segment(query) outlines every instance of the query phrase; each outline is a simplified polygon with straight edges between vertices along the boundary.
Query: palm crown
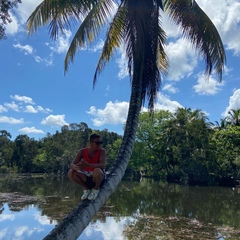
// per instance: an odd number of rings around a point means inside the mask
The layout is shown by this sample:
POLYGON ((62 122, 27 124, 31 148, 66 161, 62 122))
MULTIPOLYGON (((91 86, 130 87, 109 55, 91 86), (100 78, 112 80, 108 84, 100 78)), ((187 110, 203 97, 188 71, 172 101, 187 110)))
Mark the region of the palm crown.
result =
POLYGON ((68 69, 69 63, 73 61, 77 50, 89 42, 93 41, 98 35, 102 29, 106 29, 106 38, 95 73, 93 81, 95 85, 98 75, 102 70, 113 54, 115 49, 123 45, 126 50, 126 55, 128 63, 128 69, 130 77, 139 79, 141 87, 141 102, 144 103, 146 97, 148 97, 148 106, 152 110, 157 91, 158 91, 161 83, 161 75, 167 73, 168 67, 167 57, 164 48, 166 41, 166 35, 161 24, 161 15, 162 11, 166 11, 175 23, 181 24, 183 36, 188 38, 203 57, 206 64, 205 74, 210 75, 214 69, 220 80, 222 79, 222 73, 225 61, 225 54, 223 45, 219 35, 215 27, 209 18, 201 9, 196 2, 189 0, 113 0, 44 0, 35 10, 28 19, 27 25, 29 34, 37 30, 40 26, 49 24, 49 30, 51 38, 55 38, 67 28, 71 28, 79 24, 66 55, 65 62, 65 73, 68 69), (137 68, 137 73, 133 70, 137 68))

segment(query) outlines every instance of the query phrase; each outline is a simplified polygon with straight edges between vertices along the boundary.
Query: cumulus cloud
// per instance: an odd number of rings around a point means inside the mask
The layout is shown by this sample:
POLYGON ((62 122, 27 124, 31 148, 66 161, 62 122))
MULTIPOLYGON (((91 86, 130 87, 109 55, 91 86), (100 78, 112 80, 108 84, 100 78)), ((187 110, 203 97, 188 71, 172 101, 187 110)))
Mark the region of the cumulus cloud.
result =
POLYGON ((52 110, 48 108, 44 108, 41 106, 32 106, 36 104, 35 103, 32 98, 26 96, 22 96, 15 94, 17 95, 10 95, 10 98, 14 100, 16 100, 10 103, 4 103, 4 107, 3 105, 0 105, 0 112, 7 112, 9 109, 14 111, 17 112, 37 113, 41 112, 42 113, 47 113, 52 112, 52 110), (28 105, 25 105, 26 104, 28 105))
POLYGON ((240 14, 239 16, 240 8, 240 2, 235 0, 214 0, 210 1, 206 0, 197 0, 198 3, 207 14, 213 22, 217 28, 220 34, 224 44, 227 46, 227 49, 232 50, 236 55, 240 55, 240 41, 239 43, 240 35, 240 14))
POLYGON ((4 116, 0 116, 0 123, 16 124, 20 124, 24 123, 24 119, 22 118, 18 119, 10 117, 4 116))
POLYGON ((234 109, 235 110, 240 108, 240 89, 236 89, 238 90, 235 90, 233 94, 230 98, 229 100, 229 104, 225 111, 222 115, 224 117, 228 116, 228 112, 232 109, 234 109))
POLYGON ((179 91, 175 86, 174 88, 173 84, 165 84, 162 89, 164 90, 162 91, 167 91, 171 93, 177 93, 179 91))
POLYGON ((217 80, 210 76, 209 79, 205 79, 207 78, 202 74, 203 75, 199 75, 198 82, 197 84, 193 86, 194 91, 200 95, 214 95, 220 91, 222 86, 223 86, 223 83, 219 83, 217 80))
POLYGON ((26 127, 22 128, 18 130, 19 132, 27 134, 31 133, 38 134, 43 134, 45 133, 41 130, 39 130, 34 127, 26 127))
POLYGON ((12 103, 4 103, 4 106, 8 109, 10 109, 16 112, 19 112, 20 110, 20 106, 14 102, 10 102, 12 103))
POLYGON ((69 45, 69 40, 72 35, 71 31, 67 30, 64 30, 62 35, 59 36, 54 43, 46 43, 46 45, 50 47, 50 49, 54 52, 56 52, 60 54, 62 53, 66 53, 68 49, 69 45))
POLYGON ((28 113, 36 113, 40 112, 47 113, 52 112, 52 110, 48 108, 44 108, 40 106, 34 107, 31 105, 27 105, 26 107, 25 105, 25 109, 24 111, 28 113))
POLYGON ((0 222, 2 222, 6 220, 11 220, 11 221, 15 220, 15 216, 11 214, 1 214, 0 217, 0 222))
POLYGON ((11 16, 12 21, 11 23, 6 25, 6 33, 11 35, 15 34, 20 31, 25 31, 25 27, 23 27, 26 23, 26 21, 32 12, 41 1, 42 3, 42 0, 33 0, 35 1, 29 0, 25 0, 21 2, 23 3, 18 4, 18 8, 14 8, 14 16, 12 13, 11 16))
POLYGON ((166 50, 167 55, 169 59, 169 65, 170 63, 169 72, 167 78, 169 80, 179 81, 181 79, 185 77, 187 77, 191 75, 194 69, 197 65, 197 61, 196 54, 193 50, 193 48, 189 41, 181 38, 182 39, 179 39, 175 42, 171 42, 167 45, 166 50))
MULTIPOLYGON (((126 122, 127 115, 128 113, 129 103, 127 102, 120 102, 116 101, 116 102, 109 101, 106 105, 104 109, 98 109, 94 106, 91 106, 89 111, 87 111, 88 114, 93 116, 92 121, 94 126, 98 126, 96 127, 102 126, 106 124, 111 124, 113 125, 122 124, 126 122)), ((178 107, 182 107, 183 106, 176 101, 174 101, 170 100, 167 96, 163 96, 165 95, 159 93, 157 97, 157 101, 153 107, 157 110, 169 110, 170 112, 174 112, 178 107)), ((146 112, 147 110, 146 108, 142 108, 141 112, 146 112)))
POLYGON ((6 108, 2 105, 0 105, 0 113, 5 112, 7 112, 7 108, 6 108))
POLYGON ((46 125, 52 126, 53 127, 57 127, 67 125, 69 124, 65 121, 65 115, 49 115, 49 116, 42 120, 41 123, 41 124, 46 125))
POLYGON ((124 123, 126 120, 127 115, 128 111, 129 103, 127 102, 117 102, 119 101, 113 102, 111 101, 107 103, 104 109, 98 109, 96 108, 97 107, 91 106, 89 111, 87 111, 87 113, 95 117, 92 119, 94 126, 99 126, 97 127, 107 124, 111 124, 115 125, 120 123, 124 123))
POLYGON ((171 112, 175 112, 177 109, 178 108, 182 108, 183 106, 179 103, 176 101, 171 100, 166 96, 161 93, 158 93, 157 100, 157 101, 154 106, 155 110, 167 110, 171 112))
POLYGON ((27 105, 27 103, 32 104, 34 104, 34 100, 33 102, 32 98, 26 96, 22 96, 15 94, 17 95, 10 95, 10 98, 17 101, 26 103, 27 105))

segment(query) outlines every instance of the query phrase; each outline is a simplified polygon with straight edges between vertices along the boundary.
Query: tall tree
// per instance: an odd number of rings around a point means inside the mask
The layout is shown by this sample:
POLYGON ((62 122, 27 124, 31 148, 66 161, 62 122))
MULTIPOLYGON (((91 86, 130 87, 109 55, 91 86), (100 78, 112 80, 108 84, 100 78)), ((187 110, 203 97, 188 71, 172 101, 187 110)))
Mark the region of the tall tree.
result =
POLYGON ((153 110, 155 100, 161 84, 162 75, 167 74, 168 64, 167 58, 164 48, 166 36, 161 23, 161 15, 162 11, 166 11, 174 21, 182 26, 184 37, 188 37, 189 39, 204 58, 206 65, 206 74, 210 75, 214 69, 220 80, 222 79, 222 72, 225 61, 225 54, 223 45, 219 35, 216 29, 211 21, 194 0, 187 0, 84 0, 44 0, 34 11, 29 18, 27 24, 29 34, 33 33, 40 27, 49 23, 50 37, 57 38, 59 33, 63 33, 65 29, 75 25, 79 22, 80 24, 72 40, 65 59, 65 71, 68 71, 69 63, 73 61, 77 50, 86 44, 93 41, 102 29, 107 29, 105 41, 95 73, 93 83, 95 84, 98 76, 102 71, 104 67, 110 60, 115 49, 122 45, 125 47, 129 73, 131 81, 131 94, 128 115, 124 132, 122 143, 115 160, 111 167, 110 174, 107 180, 101 189, 100 193, 95 202, 83 202, 72 212, 45 238, 48 239, 60 239, 65 238, 72 239, 76 239, 91 220, 95 214, 115 189, 121 180, 125 172, 134 145, 139 115, 142 106, 147 99, 150 112, 153 110), (107 24, 108 28, 104 28, 107 24))
POLYGON ((20 1, 22 0, 1 0, 0 3, 0 40, 5 39, 6 37, 5 30, 5 26, 3 26, 9 23, 12 22, 11 16, 10 13, 14 7, 17 7, 17 4, 22 2, 20 1))

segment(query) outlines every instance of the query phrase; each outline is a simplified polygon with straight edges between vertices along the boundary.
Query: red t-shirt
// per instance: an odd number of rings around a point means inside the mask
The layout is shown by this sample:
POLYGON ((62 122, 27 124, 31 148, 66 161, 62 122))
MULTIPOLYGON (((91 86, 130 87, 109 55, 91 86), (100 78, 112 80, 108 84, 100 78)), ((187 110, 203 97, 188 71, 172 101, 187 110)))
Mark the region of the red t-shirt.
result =
MULTIPOLYGON (((101 151, 101 147, 100 149, 98 149, 93 158, 90 158, 88 154, 88 147, 86 147, 85 149, 84 147, 83 157, 88 163, 93 164, 99 163, 101 151)), ((93 172, 94 170, 94 168, 90 167, 84 167, 83 171, 84 170, 86 171, 93 172)))

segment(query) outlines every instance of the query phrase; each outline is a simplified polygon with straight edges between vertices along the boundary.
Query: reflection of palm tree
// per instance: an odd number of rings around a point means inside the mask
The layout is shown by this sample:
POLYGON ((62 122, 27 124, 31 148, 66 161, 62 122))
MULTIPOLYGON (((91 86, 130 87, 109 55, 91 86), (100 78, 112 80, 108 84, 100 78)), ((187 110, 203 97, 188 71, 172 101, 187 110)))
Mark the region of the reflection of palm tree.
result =
POLYGON ((0 214, 2 214, 4 210, 4 206, 3 203, 0 203, 0 214))
MULTIPOLYGON (((98 35, 102 27, 110 22, 102 52, 97 67, 94 77, 94 84, 105 65, 111 58, 115 49, 119 47, 123 44, 125 48, 129 74, 131 78, 131 94, 128 115, 122 143, 115 161, 111 168, 108 180, 102 189, 96 202, 91 204, 83 203, 85 212, 89 216, 87 219, 86 214, 79 213, 82 205, 68 217, 77 222, 77 229, 70 233, 72 237, 80 234, 96 212, 105 202, 110 195, 116 188, 124 174, 130 158, 135 139, 136 132, 138 124, 138 119, 141 108, 147 97, 148 103, 148 107, 152 112, 154 104, 161 82, 161 74, 167 73, 168 65, 167 59, 164 47, 166 35, 162 27, 160 17, 163 10, 167 12, 176 23, 180 24, 183 28, 183 35, 189 38, 195 47, 203 55, 206 65, 206 74, 211 75, 213 68, 221 81, 222 75, 222 71, 225 60, 225 52, 219 35, 216 29, 210 20, 201 9, 196 2, 192 5, 190 0, 184 0, 180 1, 176 0, 124 0, 120 1, 116 0, 88 0, 84 1, 78 0, 69 1, 55 0, 44 0, 35 10, 28 20, 28 28, 29 32, 34 32, 37 28, 50 22, 49 28, 51 37, 56 38, 59 32, 64 32, 64 28, 69 28, 80 20, 81 23, 71 43, 65 59, 65 71, 68 70, 69 63, 73 61, 77 49, 83 47, 88 42, 92 42, 98 35)), ((69 228, 61 228, 66 230, 66 235, 68 235, 69 228)))

